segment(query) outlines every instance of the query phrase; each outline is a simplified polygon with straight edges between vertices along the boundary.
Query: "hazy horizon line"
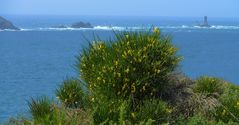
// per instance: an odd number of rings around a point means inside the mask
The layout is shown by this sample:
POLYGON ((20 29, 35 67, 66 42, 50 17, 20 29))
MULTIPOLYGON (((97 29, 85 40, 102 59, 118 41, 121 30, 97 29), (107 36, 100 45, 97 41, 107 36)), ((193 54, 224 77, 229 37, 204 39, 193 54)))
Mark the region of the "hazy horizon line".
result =
MULTIPOLYGON (((75 16, 83 16, 88 17, 86 16, 93 17, 105 17, 103 16, 112 17, 156 17, 171 18, 201 18, 205 16, 168 16, 152 15, 92 15, 94 14, 90 15, 92 14, 87 15, 81 14, 1 14, 0 12, 0 16, 72 16, 70 17, 75 16)), ((216 16, 212 16, 204 15, 207 16, 210 18, 230 18, 239 19, 239 17, 228 17, 216 16)))

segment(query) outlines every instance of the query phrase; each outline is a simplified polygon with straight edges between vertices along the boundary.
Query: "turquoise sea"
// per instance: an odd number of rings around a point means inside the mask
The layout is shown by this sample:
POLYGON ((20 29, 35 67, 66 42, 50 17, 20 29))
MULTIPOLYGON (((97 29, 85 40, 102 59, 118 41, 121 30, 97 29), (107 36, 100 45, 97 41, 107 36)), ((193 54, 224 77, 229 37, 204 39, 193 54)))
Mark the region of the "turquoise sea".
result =
POLYGON ((72 77, 77 76, 77 72, 74 68, 75 58, 88 43, 87 39, 92 41, 94 34, 98 35, 101 39, 106 40, 113 36, 112 30, 119 32, 127 30, 136 31, 155 26, 160 27, 163 33, 173 35, 173 42, 179 49, 179 53, 184 58, 180 65, 180 70, 190 77, 194 79, 203 75, 216 76, 239 85, 239 48, 239 19, 227 18, 209 18, 209 23, 213 26, 209 28, 202 28, 195 26, 204 19, 200 17, 181 18, 177 17, 125 17, 103 16, 46 16, 36 15, 32 16, 6 15, 4 17, 11 21, 22 30, 18 31, 0 31, 0 121, 6 121, 9 117, 21 114, 28 115, 27 101, 32 97, 37 97, 42 95, 46 95, 55 98, 54 93, 55 89, 62 81, 68 77, 72 77), (89 22, 95 27, 92 29, 79 29, 67 28, 59 29, 50 27, 57 25, 68 25, 79 21, 89 22))

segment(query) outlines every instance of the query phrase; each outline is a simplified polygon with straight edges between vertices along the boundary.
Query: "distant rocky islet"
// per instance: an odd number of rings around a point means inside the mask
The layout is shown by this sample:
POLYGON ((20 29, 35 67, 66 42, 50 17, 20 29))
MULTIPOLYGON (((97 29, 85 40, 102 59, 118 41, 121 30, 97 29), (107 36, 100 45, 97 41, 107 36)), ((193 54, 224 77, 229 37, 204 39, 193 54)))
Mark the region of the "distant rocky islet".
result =
MULTIPOLYGON (((93 27, 88 21, 87 23, 81 22, 76 22, 78 23, 74 23, 69 27, 72 28, 93 28, 93 27)), ((60 25, 56 26, 52 26, 52 28, 68 28, 68 26, 64 25, 60 25)))
MULTIPOLYGON (((20 28, 19 28, 14 25, 13 24, 13 23, 4 18, 0 16, 0 30, 20 30, 20 28)), ((70 27, 71 28, 93 28, 93 26, 88 22, 84 23, 86 22, 75 22, 77 23, 73 23, 70 27)), ((55 26, 50 27, 52 28, 68 28, 68 26, 64 25, 57 25, 55 26)))
POLYGON ((0 16, 0 30, 7 30, 5 29, 14 30, 20 30, 20 29, 12 24, 12 22, 8 21, 8 20, 0 16))
POLYGON ((86 23, 82 22, 78 22, 73 24, 72 23, 71 28, 93 28, 93 26, 88 22, 86 23))

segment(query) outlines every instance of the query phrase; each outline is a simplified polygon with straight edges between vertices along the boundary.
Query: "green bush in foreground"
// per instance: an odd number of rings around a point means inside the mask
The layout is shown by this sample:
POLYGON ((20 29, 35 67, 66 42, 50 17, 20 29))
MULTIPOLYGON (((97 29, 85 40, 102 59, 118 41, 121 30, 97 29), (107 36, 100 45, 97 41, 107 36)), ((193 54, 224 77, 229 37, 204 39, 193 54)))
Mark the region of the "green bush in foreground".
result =
MULTIPOLYGON (((80 70, 81 79, 87 83, 87 87, 91 94, 90 97, 94 107, 97 107, 95 119, 96 123, 102 122, 108 118, 116 120, 119 115, 117 107, 122 103, 117 100, 129 100, 127 104, 131 106, 129 112, 134 112, 138 106, 144 99, 153 98, 161 99, 168 90, 169 83, 168 76, 177 68, 180 58, 176 53, 177 49, 172 45, 170 37, 161 35, 159 29, 155 28, 153 32, 127 32, 115 34, 116 40, 105 42, 100 41, 92 43, 78 58, 77 68, 80 70)), ((139 117, 135 122, 138 123, 140 119, 139 117)), ((138 114, 140 113, 136 112, 134 113, 138 114)))
POLYGON ((174 71, 180 61, 180 57, 176 55, 177 49, 171 43, 171 38, 166 36, 161 35, 158 29, 155 29, 154 32, 127 32, 116 34, 116 40, 108 42, 96 42, 92 44, 89 48, 84 50, 84 51, 78 59, 78 69, 80 70, 81 78, 88 84, 88 88, 92 94, 95 101, 100 101, 105 98, 114 98, 115 96, 127 99, 131 96, 135 101, 143 99, 145 97, 160 97, 163 92, 168 90, 164 90, 165 86, 167 86, 167 77, 170 73, 174 71))
POLYGON ((53 110, 53 106, 51 101, 46 97, 40 97, 42 98, 34 99, 33 99, 29 102, 28 103, 30 110, 30 112, 33 117, 33 119, 38 120, 36 121, 41 121, 39 120, 44 119, 51 116, 53 110))
POLYGON ((56 91, 56 95, 57 97, 62 103, 63 104, 67 107, 72 108, 79 108, 79 107, 83 108, 84 106, 85 100, 85 96, 83 91, 80 85, 80 81, 76 79, 68 79, 64 81, 62 85, 60 85, 58 89, 56 91))
POLYGON ((29 102, 29 106, 32 117, 33 115, 33 120, 29 121, 27 119, 21 118, 17 120, 13 119, 12 118, 9 122, 10 125, 33 125, 31 124, 38 125, 76 125, 83 124, 87 125, 89 124, 93 124, 92 113, 90 110, 84 110, 76 108, 72 109, 67 108, 58 106, 51 101, 46 97, 40 97, 42 98, 33 99, 29 102))
POLYGON ((194 87, 194 91, 197 93, 201 93, 204 94, 208 96, 218 96, 222 94, 224 90, 224 81, 221 81, 223 80, 217 78, 204 76, 205 77, 200 77, 200 78, 196 80, 196 83, 194 87))
POLYGON ((167 122, 170 120, 170 116, 173 110, 167 103, 162 101, 158 99, 147 99, 149 100, 144 100, 138 107, 136 110, 136 112, 132 112, 131 115, 137 119, 144 120, 148 120, 149 118, 153 119, 155 124, 169 123, 167 122))
POLYGON ((238 122, 239 124, 239 87, 235 85, 229 84, 231 83, 226 83, 227 86, 226 87, 225 93, 221 96, 219 100, 220 100, 221 104, 217 109, 215 118, 224 122, 230 122, 228 121, 238 122))

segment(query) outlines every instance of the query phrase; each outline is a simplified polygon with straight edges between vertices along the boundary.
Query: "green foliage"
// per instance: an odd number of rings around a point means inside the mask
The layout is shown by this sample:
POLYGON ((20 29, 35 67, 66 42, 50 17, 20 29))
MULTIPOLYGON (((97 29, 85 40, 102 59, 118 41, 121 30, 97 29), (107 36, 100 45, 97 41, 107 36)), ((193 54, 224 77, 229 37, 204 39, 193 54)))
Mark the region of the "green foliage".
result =
POLYGON ((29 105, 30 111, 33 117, 34 121, 32 121, 32 124, 42 124, 53 125, 63 123, 64 118, 65 116, 64 112, 60 111, 59 109, 54 106, 53 102, 52 102, 46 97, 40 97, 42 98, 32 99, 29 103, 29 105))
POLYGON ((32 98, 30 102, 28 102, 28 103, 30 110, 30 112, 33 117, 33 119, 38 120, 36 121, 47 118, 48 117, 52 114, 52 110, 53 110, 52 108, 53 106, 51 101, 46 97, 40 97, 42 98, 33 99, 32 98))
POLYGON ((137 100, 141 100, 145 97, 157 97, 166 90, 163 89, 167 86, 166 76, 168 76, 177 67, 180 57, 176 55, 177 50, 171 43, 170 37, 160 35, 159 29, 155 29, 154 33, 150 32, 128 32, 120 33, 116 34, 116 41, 105 42, 99 41, 92 44, 89 48, 84 50, 84 51, 78 59, 78 69, 80 70, 81 78, 88 84, 88 88, 94 96, 95 101, 100 101, 104 98, 113 98, 117 96, 128 99, 127 98, 133 95, 133 99, 137 100))
POLYGON ((89 124, 93 124, 93 116, 91 112, 89 111, 84 111, 80 109, 69 109, 62 107, 57 107, 55 104, 45 97, 42 97, 35 100, 33 98, 32 100, 29 104, 30 111, 33 117, 33 120, 31 121, 24 119, 15 120, 11 120, 9 123, 24 125, 29 125, 33 124, 40 125, 44 124, 45 125, 68 125, 89 124))
POLYGON ((20 117, 16 118, 10 118, 8 122, 7 121, 6 125, 32 125, 31 121, 30 121, 27 119, 22 117, 18 118, 20 117))
POLYGON ((217 108, 216 115, 217 116, 215 116, 217 120, 222 120, 223 122, 227 122, 231 121, 238 122, 239 124, 239 87, 231 84, 230 83, 226 83, 227 89, 226 89, 224 94, 220 97, 221 106, 217 108))
MULTIPOLYGON (((137 119, 135 115, 136 113, 132 111, 130 111, 129 106, 129 101, 123 101, 122 103, 121 101, 119 108, 118 106, 117 114, 115 111, 115 114, 118 115, 114 118, 116 119, 113 119, 109 117, 104 121, 100 123, 102 125, 106 124, 113 125, 135 125, 133 124, 142 125, 151 125, 156 122, 155 121, 148 117, 147 119, 145 116, 145 119, 137 119)), ((98 123, 96 122, 95 122, 96 124, 98 123)), ((96 120, 95 118, 94 120, 96 120)), ((104 118, 104 115, 103 116, 104 118)))
POLYGON ((209 119, 206 119, 203 117, 199 115, 195 115, 195 116, 189 118, 188 122, 186 123, 189 125, 209 125, 208 120, 209 119))
POLYGON ((114 122, 120 123, 130 116, 128 115, 130 111, 129 107, 130 103, 129 105, 128 101, 124 101, 116 99, 112 99, 107 101, 106 100, 98 103, 97 105, 94 105, 94 114, 93 119, 94 117, 94 123, 99 124, 103 122, 109 123, 109 121, 114 122))
POLYGON ((59 100, 67 107, 74 108, 78 108, 80 107, 82 108, 86 105, 84 105, 86 102, 86 98, 84 93, 80 85, 80 81, 76 79, 68 79, 64 81, 63 84, 59 86, 59 87, 56 91, 56 95, 59 100))
POLYGON ((169 107, 167 103, 162 101, 158 99, 148 99, 143 101, 142 104, 138 105, 138 106, 135 112, 132 112, 131 114, 133 118, 140 121, 142 120, 146 120, 150 119, 154 120, 153 124, 159 124, 166 123, 168 122, 170 118, 170 114, 173 112, 173 108, 169 107))
POLYGON ((196 83, 194 87, 194 90, 196 93, 200 93, 204 94, 208 96, 215 96, 217 97, 223 93, 224 88, 223 84, 224 82, 220 79, 217 78, 204 76, 205 77, 200 77, 200 78, 196 80, 196 83))
POLYGON ((173 73, 167 77, 168 81, 168 86, 166 88, 167 91, 162 96, 165 98, 161 98, 165 101, 169 102, 171 104, 176 105, 185 104, 185 99, 186 101, 188 97, 192 96, 192 87, 191 87, 195 82, 181 73, 177 72, 175 72, 173 73))
POLYGON ((51 113, 47 114, 46 117, 45 117, 38 119, 34 119, 33 123, 36 124, 44 124, 51 125, 60 124, 64 123, 64 122, 66 115, 64 112, 59 110, 58 108, 52 107, 52 109, 51 113))
MULTIPOLYGON (((108 119, 113 121, 117 121, 119 116, 119 108, 122 102, 129 99, 128 104, 130 113, 136 111, 136 108, 144 110, 138 106, 145 99, 154 97, 155 98, 161 98, 162 95, 168 91, 167 88, 169 86, 168 77, 177 67, 180 57, 176 54, 177 50, 171 43, 171 38, 167 36, 162 36, 156 27, 153 32, 127 32, 115 34, 116 40, 105 42, 101 41, 95 42, 89 46, 89 48, 84 50, 84 51, 78 59, 77 65, 80 72, 81 79, 87 83, 87 88, 90 92, 89 96, 92 104, 96 111, 94 117, 96 123, 100 123, 108 119)), ((151 117, 141 114, 142 120, 147 120, 151 117)), ((153 101, 146 105, 151 105, 155 108, 161 108, 152 103, 157 103, 153 101)), ((127 114, 129 118, 132 114, 127 114)), ((160 110, 164 109, 157 109, 160 110)))
POLYGON ((201 114, 197 114, 193 116, 188 118, 185 118, 181 115, 176 123, 178 125, 238 125, 238 123, 230 121, 226 123, 225 123, 221 121, 217 121, 214 119, 210 119, 201 114))
POLYGON ((218 121, 217 123, 217 121, 213 119, 214 120, 211 120, 201 115, 196 115, 194 116, 189 118, 187 122, 187 125, 239 125, 239 123, 238 123, 231 121, 224 123, 226 122, 218 121))

